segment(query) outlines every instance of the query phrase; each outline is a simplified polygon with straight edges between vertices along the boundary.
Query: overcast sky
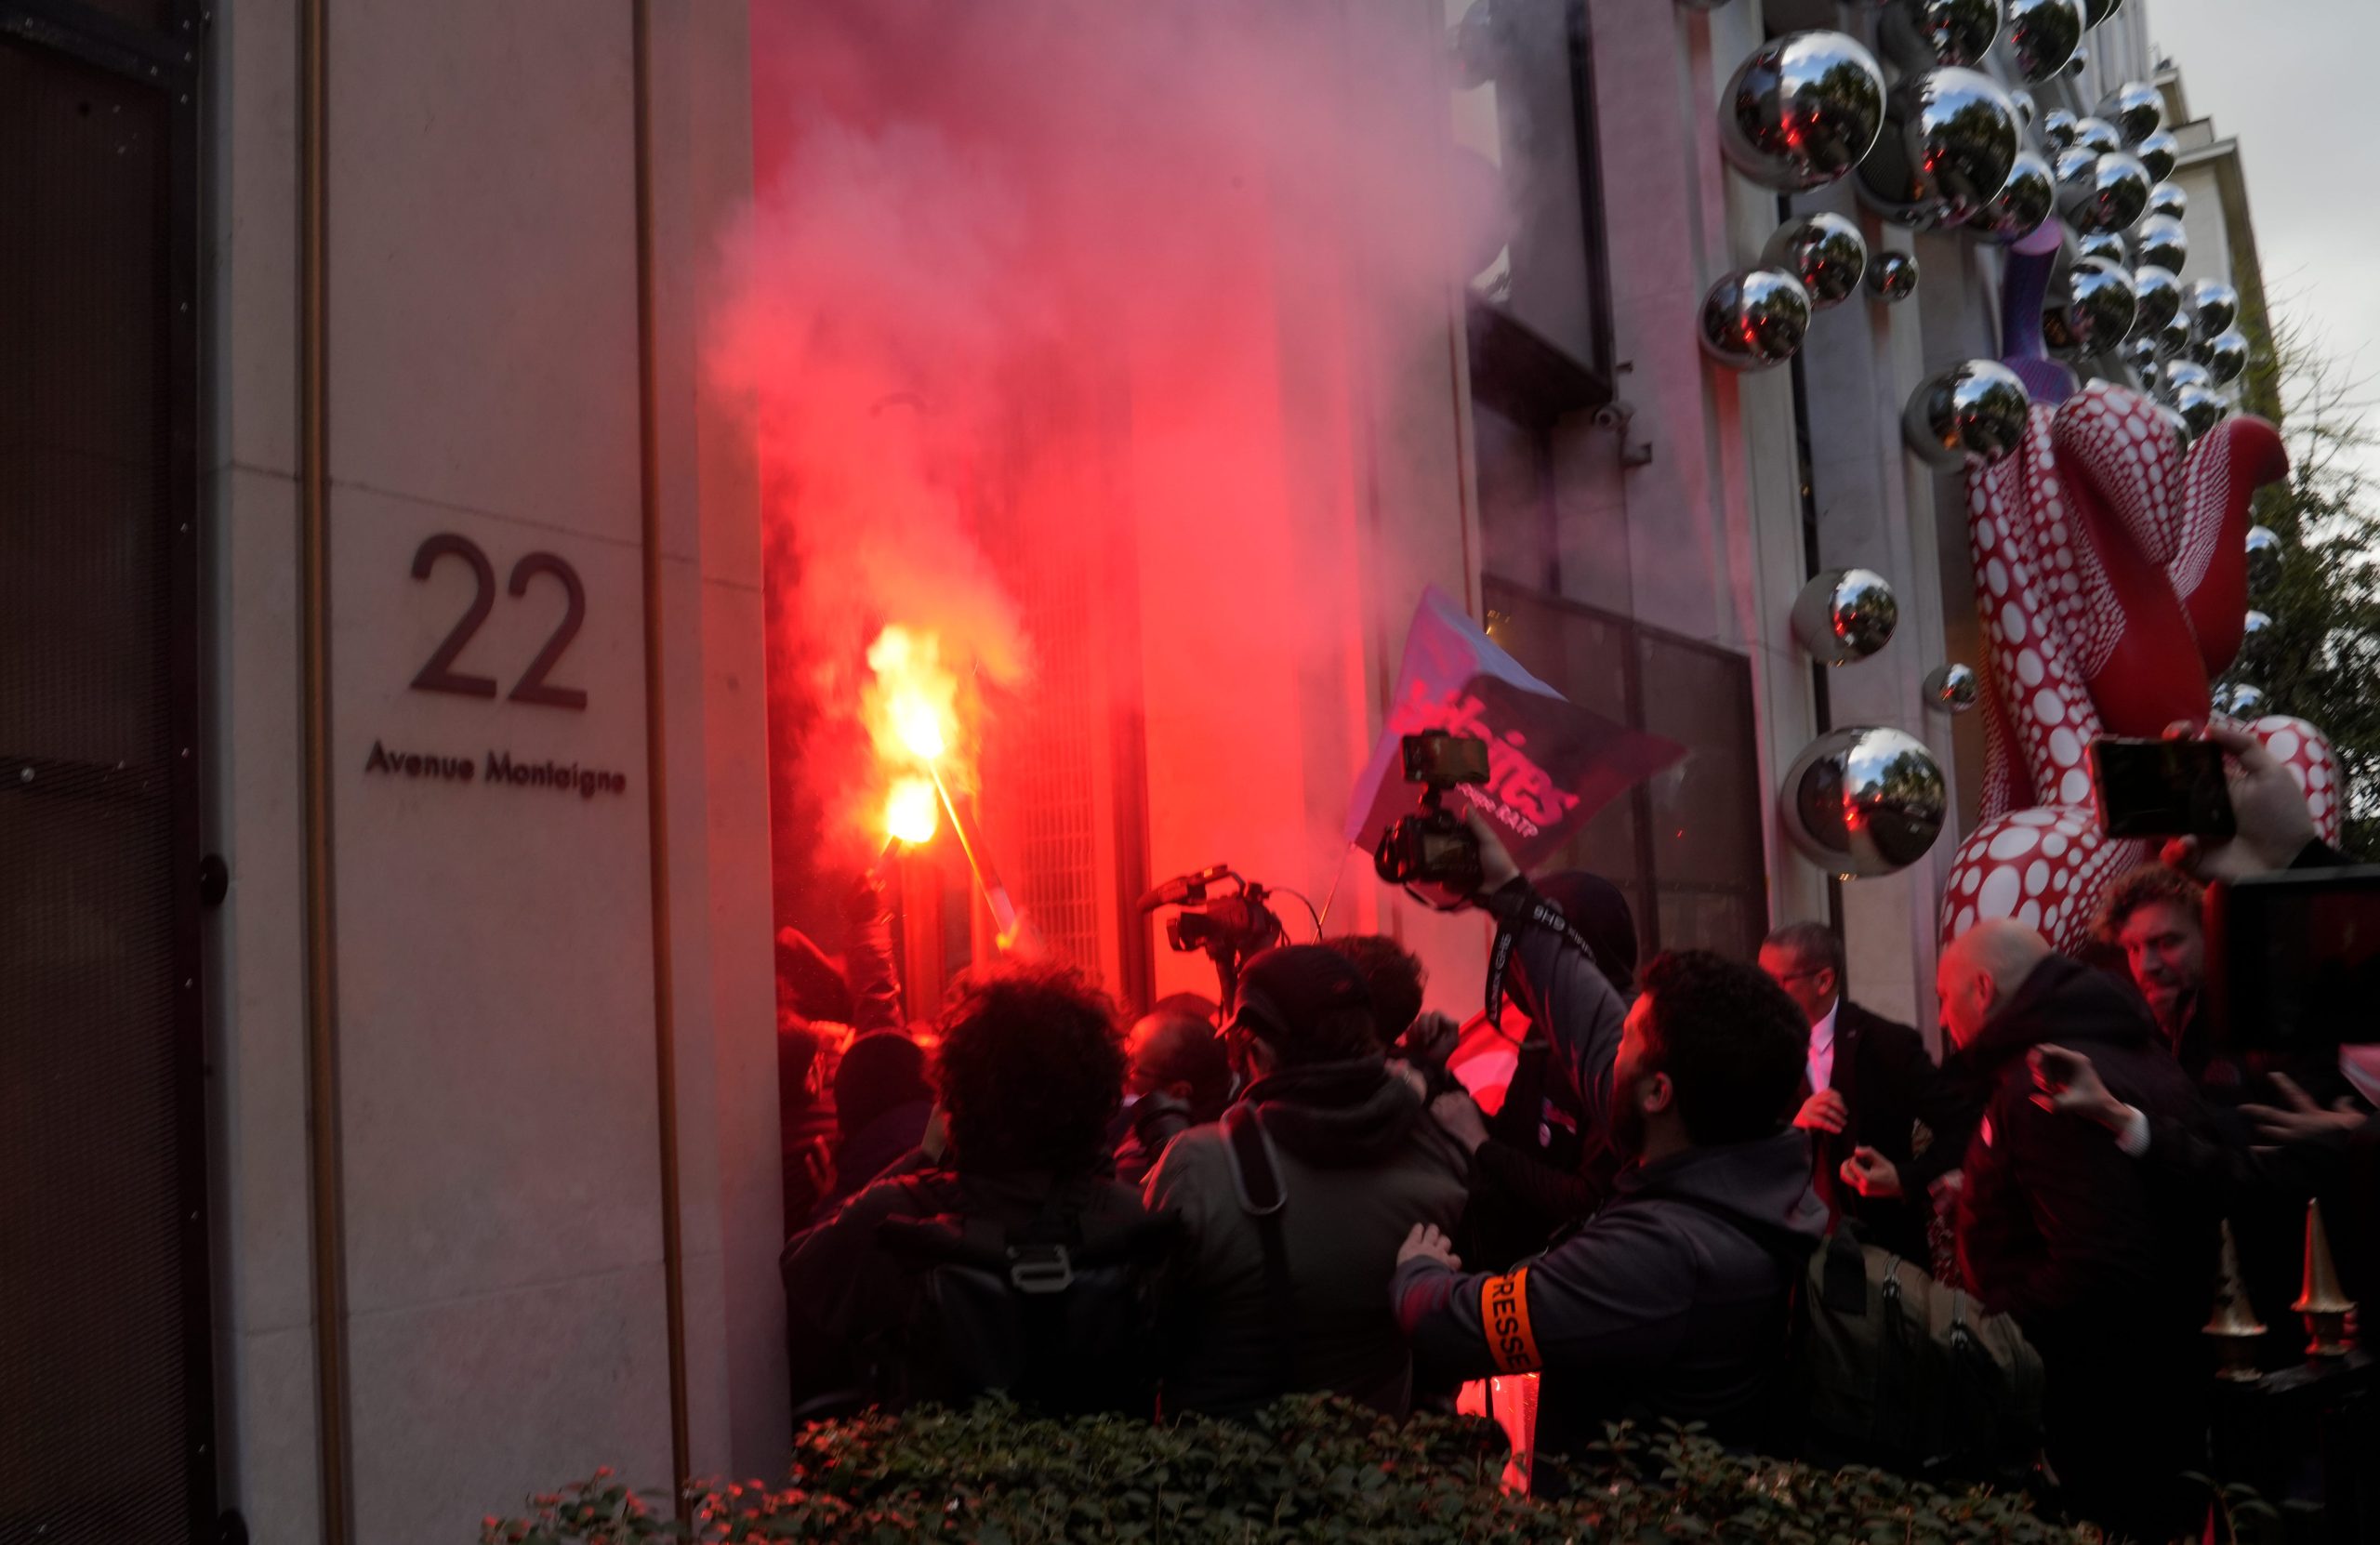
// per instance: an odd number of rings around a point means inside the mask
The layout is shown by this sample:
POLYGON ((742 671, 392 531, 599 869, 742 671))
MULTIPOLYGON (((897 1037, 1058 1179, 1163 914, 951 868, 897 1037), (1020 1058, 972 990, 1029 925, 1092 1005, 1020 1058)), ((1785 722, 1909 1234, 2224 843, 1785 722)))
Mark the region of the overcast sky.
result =
MULTIPOLYGON (((2192 113, 2212 119, 2216 135, 2239 139, 2267 290, 2280 321, 2294 321, 2320 334, 2327 350, 2372 384, 2365 394, 2380 398, 2380 0, 2147 0, 2151 44, 2178 65, 2192 113)), ((2380 476, 2380 453, 2364 457, 2366 467, 2380 476)))

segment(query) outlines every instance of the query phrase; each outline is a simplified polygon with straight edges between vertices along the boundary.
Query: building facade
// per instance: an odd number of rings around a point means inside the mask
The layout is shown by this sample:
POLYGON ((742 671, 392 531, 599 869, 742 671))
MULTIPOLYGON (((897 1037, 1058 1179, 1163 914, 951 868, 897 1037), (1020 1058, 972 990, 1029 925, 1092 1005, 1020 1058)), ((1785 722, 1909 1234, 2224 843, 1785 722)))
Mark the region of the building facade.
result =
MULTIPOLYGON (((0 0, 0 183, 25 218, 0 243, 9 361, 0 498, 0 833, 7 834, 6 1255, 0 1306, 0 1406, 30 1438, 0 1459, 0 1536, 231 1539, 407 1542, 473 1537, 479 1517, 604 1463, 661 1488, 675 1475, 774 1475, 787 1450, 773 933, 833 931, 808 721, 782 700, 787 592, 768 429, 711 364, 734 241, 786 176, 787 98, 768 2, 0 0)), ((1957 831, 1900 874, 1839 885, 1796 853, 1776 813, 1782 770, 1829 726, 1896 725, 1930 744, 1973 822, 1980 726, 1926 711, 1925 673, 1980 656, 1961 487, 1903 450, 1900 407, 1932 371, 1998 353, 1999 251, 1882 223, 1842 186, 1788 203, 1724 169, 1715 114, 1735 64, 1775 32, 1869 23, 1866 7, 1741 0, 1710 10, 1654 0, 1396 0, 1388 34, 1412 76, 1395 152, 1432 202, 1484 176, 1505 213, 1419 328, 1343 277, 1411 190, 1351 215, 1342 249, 1307 250, 1289 198, 1255 202, 1199 322, 1218 365, 1192 396, 1147 353, 1049 367, 1006 402, 1012 459, 968 485, 983 549, 1038 643, 1039 682, 986 737, 973 808, 1012 891, 1051 944, 1132 1003, 1213 982, 1135 903, 1150 882, 1223 861, 1423 955, 1435 1006, 1474 1011, 1486 932, 1378 888, 1338 829, 1386 709, 1414 598, 1435 583, 1574 701, 1685 745, 1686 759, 1598 815, 1568 851, 1629 891, 1646 945, 1751 951, 1772 924, 1839 918, 1862 1001, 1929 1026, 1936 901, 1957 831), (1826 313, 1792 368, 1742 376, 1711 367, 1695 342, 1701 297, 1792 212, 1821 207, 1920 261, 1916 298, 1826 313), (1873 660, 1819 670, 1786 621, 1812 573, 1856 564, 1884 574, 1901 600, 1900 634, 1873 660), (1037 543, 1034 510, 1089 501, 1126 513, 1079 542, 1037 543)), ((901 865, 911 1007, 995 943, 963 863, 944 848, 901 865)), ((2194 269, 2255 282, 2236 152, 2188 122, 2194 269)), ((2033 96, 2082 112, 2115 82, 2154 78, 2187 118, 2135 0, 2091 33, 2088 69, 2033 96)), ((1260 146, 1232 176, 1288 187, 1260 146)))

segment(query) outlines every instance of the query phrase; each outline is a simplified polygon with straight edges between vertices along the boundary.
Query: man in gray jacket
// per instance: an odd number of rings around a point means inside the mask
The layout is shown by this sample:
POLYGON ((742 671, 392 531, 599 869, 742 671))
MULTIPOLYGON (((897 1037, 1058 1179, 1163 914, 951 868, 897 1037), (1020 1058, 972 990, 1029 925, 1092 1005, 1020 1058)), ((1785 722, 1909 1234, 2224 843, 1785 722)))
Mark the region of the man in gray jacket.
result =
POLYGON ((1394 1415, 1411 1404, 1411 1359, 1384 1294, 1407 1225, 1417 1217, 1451 1229, 1466 1196, 1467 1155, 1425 1110, 1418 1080, 1402 1076, 1385 1061, 1365 978, 1346 957, 1323 945, 1296 945, 1267 950, 1244 967, 1227 1039, 1248 1089, 1221 1122, 1193 1128, 1173 1140, 1146 1180, 1149 1208, 1179 1212, 1183 1235, 1167 1284, 1162 1408, 1239 1418, 1288 1393, 1333 1392, 1394 1415))
POLYGON ((1790 1125, 1807 1052, 1807 1021, 1779 986, 1753 968, 1700 951, 1659 956, 1646 968, 1607 1082, 1611 1138, 1632 1158, 1605 1208, 1552 1248, 1506 1274, 1463 1275, 1444 1232, 1426 1220, 1414 1224, 1401 1251, 1390 1299, 1425 1372, 1454 1379, 1543 1369, 1537 1430, 1540 1451, 1575 1454, 1614 1420, 1702 1421, 1723 1443, 1764 1445, 1787 1345, 1792 1289, 1826 1229, 1828 1212, 1812 1189, 1806 1140, 1790 1125))

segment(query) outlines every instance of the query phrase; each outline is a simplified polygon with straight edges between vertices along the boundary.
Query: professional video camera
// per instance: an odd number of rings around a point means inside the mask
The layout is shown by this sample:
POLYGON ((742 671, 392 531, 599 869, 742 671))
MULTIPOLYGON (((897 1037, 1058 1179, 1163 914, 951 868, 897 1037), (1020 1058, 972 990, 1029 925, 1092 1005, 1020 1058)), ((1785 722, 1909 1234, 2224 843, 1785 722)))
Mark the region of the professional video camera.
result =
POLYGON ((1140 897, 1139 909, 1147 914, 1170 905, 1181 909, 1166 922, 1166 936, 1170 948, 1179 953, 1205 952, 1214 963, 1225 1010, 1234 1002, 1238 969, 1251 957, 1286 940, 1284 926, 1267 904, 1274 892, 1263 884, 1244 878, 1227 865, 1219 865, 1169 880, 1140 897), (1210 897, 1210 888, 1226 882, 1236 889, 1210 897))
POLYGON ((1429 883, 1469 897, 1483 882, 1479 846, 1458 812, 1444 808, 1445 795, 1460 786, 1484 786, 1489 779, 1487 742, 1440 730, 1402 737, 1401 749, 1405 781, 1425 786, 1418 812, 1400 818, 1382 835, 1375 854, 1375 868, 1382 881, 1406 886, 1429 883))

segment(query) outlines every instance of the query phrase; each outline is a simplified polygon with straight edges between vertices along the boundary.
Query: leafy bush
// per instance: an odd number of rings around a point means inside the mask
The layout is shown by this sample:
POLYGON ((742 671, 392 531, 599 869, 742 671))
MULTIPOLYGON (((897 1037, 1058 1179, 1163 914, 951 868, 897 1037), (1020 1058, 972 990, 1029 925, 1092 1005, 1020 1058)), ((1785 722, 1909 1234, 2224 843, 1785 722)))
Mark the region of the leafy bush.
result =
POLYGON ((1486 1421, 1425 1416, 1396 1423, 1341 1401, 1304 1397, 1284 1402, 1251 1427, 1193 1420, 1167 1428, 1118 1418, 1063 1422, 1026 1420, 1004 1406, 869 1418, 810 1428, 797 1438, 790 1486, 697 1487, 684 1529, 607 1473, 536 1499, 530 1517, 485 1521, 482 1545, 617 1545, 680 1538, 737 1545, 764 1541, 892 1542, 931 1538, 1015 1545, 1044 1541, 1757 1541, 1798 1545, 2081 1541, 2094 1537, 2036 1518, 2024 1499, 1979 1491, 1954 1495, 1868 1469, 1834 1472, 1726 1454, 1695 1433, 1672 1429, 1647 1436, 1620 1428, 1583 1462, 1563 1466, 1570 1494, 1560 1501, 1506 1495, 1499 1484, 1507 1455, 1501 1431, 1486 1421))

